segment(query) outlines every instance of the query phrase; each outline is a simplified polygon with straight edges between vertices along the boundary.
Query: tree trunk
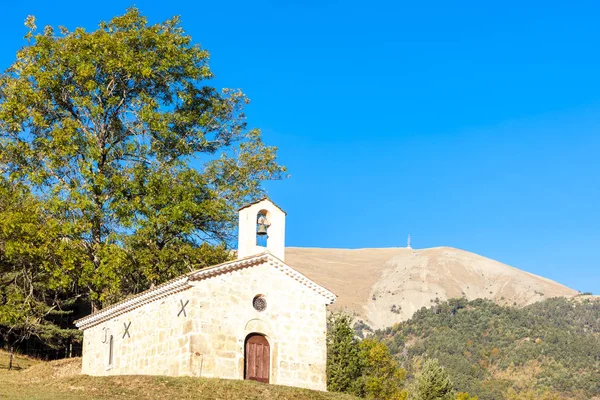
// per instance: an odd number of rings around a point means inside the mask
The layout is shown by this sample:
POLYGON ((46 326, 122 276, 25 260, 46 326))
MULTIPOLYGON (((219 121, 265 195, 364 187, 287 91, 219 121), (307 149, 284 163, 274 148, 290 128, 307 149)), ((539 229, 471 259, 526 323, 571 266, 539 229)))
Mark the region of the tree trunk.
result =
POLYGON ((101 308, 101 302, 98 300, 91 300, 91 312, 94 313, 100 310, 101 308))
POLYGON ((14 346, 10 346, 10 350, 9 363, 8 369, 9 371, 12 370, 13 364, 14 350, 14 346))

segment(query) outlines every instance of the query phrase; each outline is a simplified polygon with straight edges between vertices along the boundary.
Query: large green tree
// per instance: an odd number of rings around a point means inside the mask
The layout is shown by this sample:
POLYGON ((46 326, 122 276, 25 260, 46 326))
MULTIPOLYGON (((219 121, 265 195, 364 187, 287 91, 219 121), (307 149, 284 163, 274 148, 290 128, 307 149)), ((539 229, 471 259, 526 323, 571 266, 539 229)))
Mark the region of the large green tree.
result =
POLYGON ((26 187, 43 203, 44 212, 58 221, 56 239, 68 244, 68 254, 53 273, 62 275, 64 287, 75 285, 87 295, 95 308, 163 281, 190 269, 225 260, 231 255, 227 246, 233 235, 235 209, 243 202, 262 195, 262 181, 281 178, 285 169, 276 162, 276 149, 263 144, 259 131, 247 129, 243 109, 248 99, 238 90, 218 90, 206 84, 213 76, 208 64, 209 54, 187 35, 176 18, 152 25, 134 7, 122 15, 103 23, 94 31, 45 28, 38 33, 33 16, 26 20, 28 42, 17 54, 16 60, 0 78, 0 170, 5 177, 26 187))

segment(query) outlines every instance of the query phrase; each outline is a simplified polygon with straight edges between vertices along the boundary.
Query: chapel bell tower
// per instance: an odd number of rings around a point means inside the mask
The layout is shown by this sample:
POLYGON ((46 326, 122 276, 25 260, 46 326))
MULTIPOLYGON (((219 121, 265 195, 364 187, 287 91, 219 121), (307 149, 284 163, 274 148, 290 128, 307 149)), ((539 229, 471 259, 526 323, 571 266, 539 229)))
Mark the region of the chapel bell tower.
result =
POLYGON ((238 246, 238 258, 242 258, 261 253, 267 250, 273 255, 279 259, 284 260, 285 246, 285 221, 286 213, 266 197, 258 201, 249 204, 239 209, 238 246))

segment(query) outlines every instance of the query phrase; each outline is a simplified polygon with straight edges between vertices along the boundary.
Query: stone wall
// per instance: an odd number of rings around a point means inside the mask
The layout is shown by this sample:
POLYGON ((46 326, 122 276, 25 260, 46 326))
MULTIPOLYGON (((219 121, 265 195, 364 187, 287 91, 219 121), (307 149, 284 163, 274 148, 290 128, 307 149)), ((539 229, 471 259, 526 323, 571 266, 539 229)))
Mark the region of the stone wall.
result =
POLYGON ((93 375, 144 374, 177 376, 182 375, 239 379, 244 378, 244 346, 246 337, 253 332, 264 334, 270 344, 270 383, 322 390, 326 390, 326 300, 322 296, 266 263, 193 282, 193 287, 145 305, 85 330, 84 337, 83 373, 93 375), (258 293, 265 296, 267 303, 267 310, 260 312, 253 309, 252 300, 258 293), (109 335, 113 336, 113 366, 108 365, 109 335), (130 323, 129 334, 124 336, 125 325, 130 323), (184 312, 178 315, 182 305, 189 301, 184 312))

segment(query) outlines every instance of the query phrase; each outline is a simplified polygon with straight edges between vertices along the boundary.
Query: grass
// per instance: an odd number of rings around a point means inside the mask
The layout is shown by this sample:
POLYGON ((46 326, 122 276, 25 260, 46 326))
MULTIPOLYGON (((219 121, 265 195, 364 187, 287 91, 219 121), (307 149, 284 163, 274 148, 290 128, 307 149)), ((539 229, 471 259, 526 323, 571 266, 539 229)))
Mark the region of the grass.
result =
MULTIPOLYGON (((40 362, 39 361, 28 357, 15 354, 13 360, 13 370, 20 370, 26 369, 40 362)), ((10 353, 6 352, 0 350, 0 370, 8 370, 10 359, 10 353)))
MULTIPOLYGON (((128 376, 94 377, 79 374, 81 359, 68 359, 50 362, 31 361, 31 368, 17 371, 0 370, 0 398, 8 400, 48 400, 52 399, 71 400, 120 399, 136 400, 147 399, 167 399, 171 400, 188 399, 201 400, 234 399, 246 400, 257 399, 298 400, 357 400, 351 396, 273 385, 267 385, 250 381, 228 380, 184 377, 146 376, 128 376)), ((0 358, 7 355, 0 352, 0 358)))

